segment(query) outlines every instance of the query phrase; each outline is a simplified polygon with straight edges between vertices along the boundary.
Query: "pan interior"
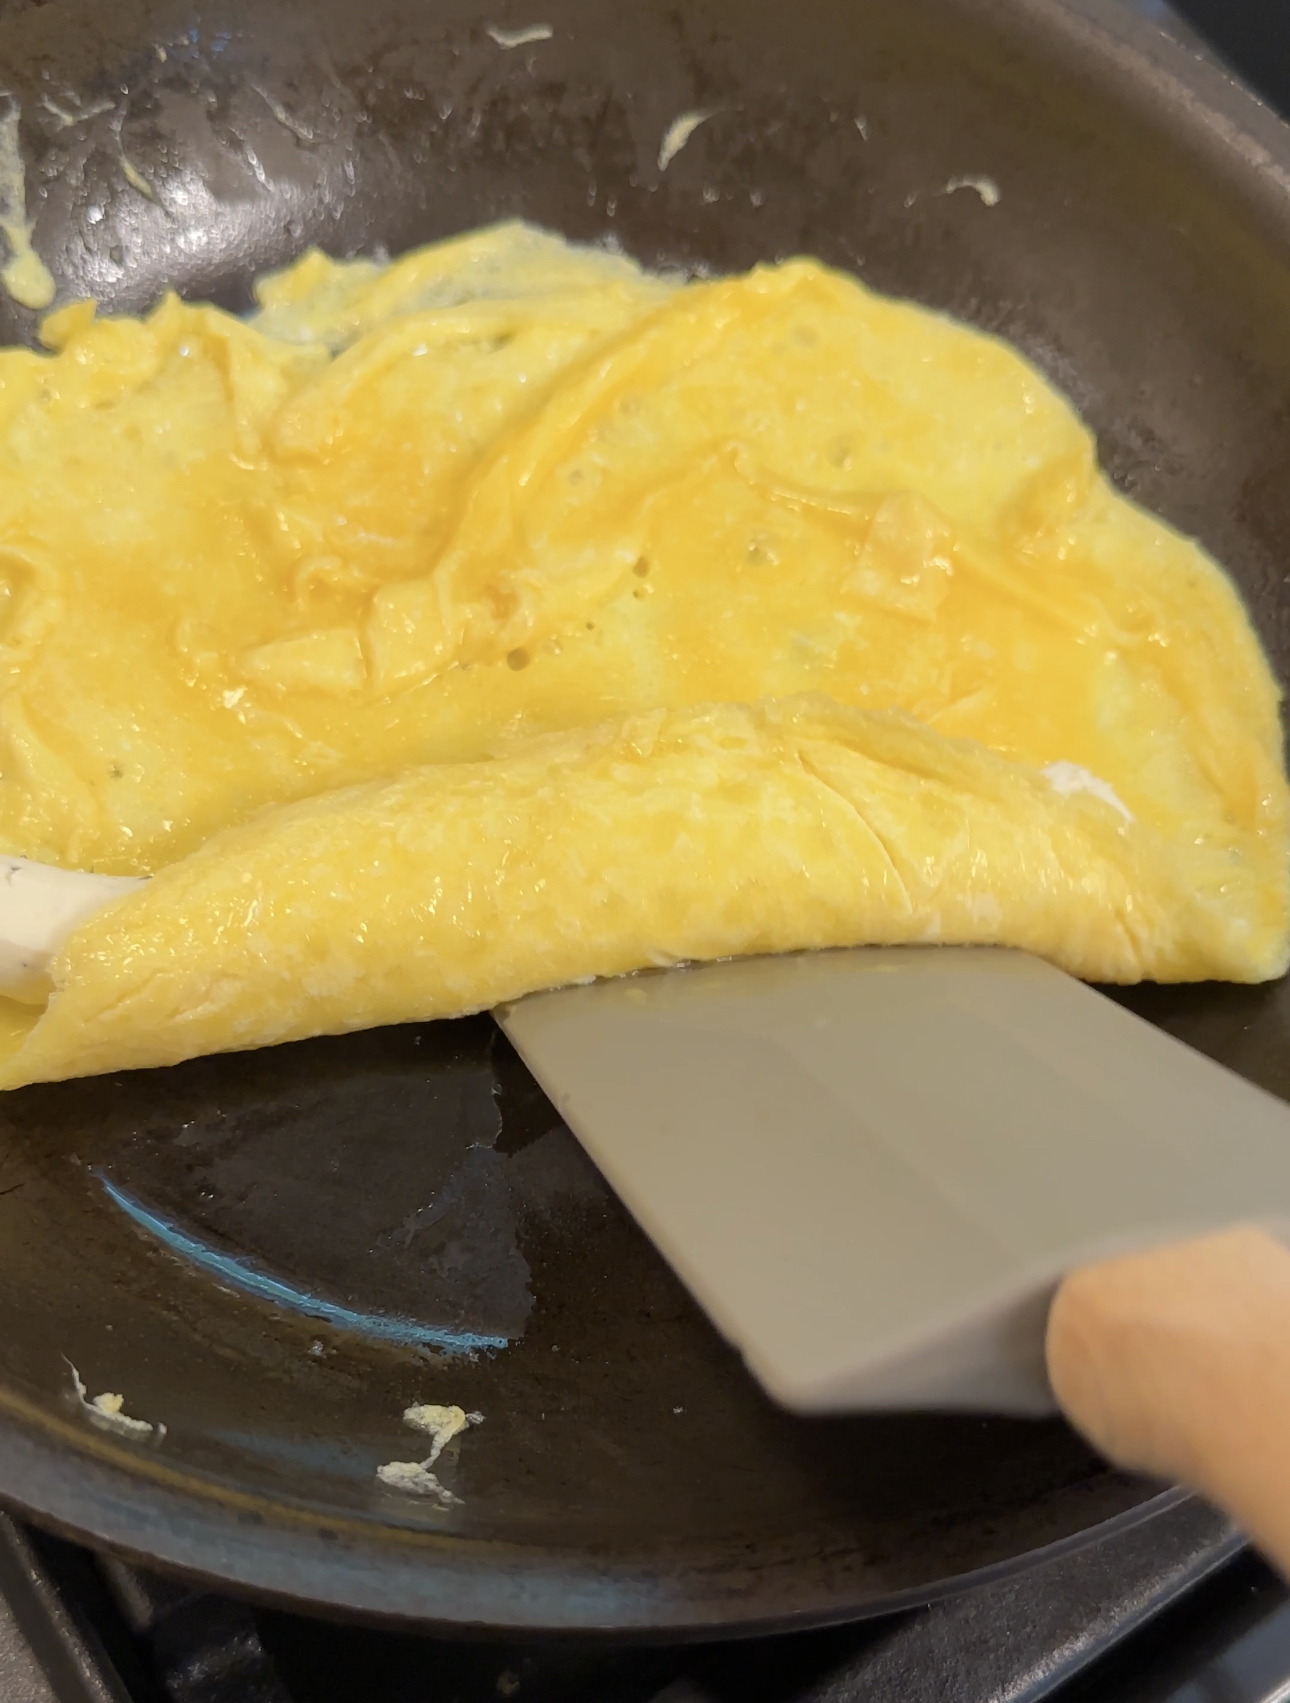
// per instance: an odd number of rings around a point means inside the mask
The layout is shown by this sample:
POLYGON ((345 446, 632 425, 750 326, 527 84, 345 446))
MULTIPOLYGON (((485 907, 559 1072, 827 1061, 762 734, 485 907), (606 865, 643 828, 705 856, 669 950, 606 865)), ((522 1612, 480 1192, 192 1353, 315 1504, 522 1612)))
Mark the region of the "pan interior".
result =
MULTIPOLYGON (((807 1423, 767 1404, 626 1216, 488 1019, 403 1028, 14 1093, 0 1101, 0 1491, 59 1524, 247 1586, 370 1613, 503 1627, 738 1629, 870 1612, 1149 1506, 1157 1490, 1103 1469, 1061 1424, 902 1415, 807 1423), (383 1487, 376 1467, 430 1452, 399 1416, 414 1401, 481 1413, 434 1464, 445 1498, 383 1487), (95 1427, 75 1397, 70 1369, 167 1433, 134 1439, 95 1427)), ((334 254, 393 252, 503 216, 521 215, 580 239, 614 241, 647 263, 724 270, 805 251, 1011 339, 1065 389, 1099 433, 1104 462, 1124 489, 1201 539, 1236 575, 1279 672, 1290 644, 1290 310, 1286 206, 1240 158, 1240 124, 1290 165, 1280 130, 1214 81, 1206 98, 1236 103, 1226 141, 1169 73, 1045 3, 702 0, 688 7, 565 0, 539 6, 215 0, 202 6, 55 0, 0 18, 0 80, 16 108, 35 243, 69 296, 138 312, 168 287, 243 309, 253 275, 317 242, 334 254), (677 116, 709 115, 663 170, 659 144, 677 116), (989 179, 998 199, 950 184, 989 179)), ((1129 1003, 1254 1080, 1290 1098, 1290 1010, 1281 989, 1209 988, 1129 994, 1129 1003)), ((0 336, 32 342, 34 316, 0 296, 0 336)))

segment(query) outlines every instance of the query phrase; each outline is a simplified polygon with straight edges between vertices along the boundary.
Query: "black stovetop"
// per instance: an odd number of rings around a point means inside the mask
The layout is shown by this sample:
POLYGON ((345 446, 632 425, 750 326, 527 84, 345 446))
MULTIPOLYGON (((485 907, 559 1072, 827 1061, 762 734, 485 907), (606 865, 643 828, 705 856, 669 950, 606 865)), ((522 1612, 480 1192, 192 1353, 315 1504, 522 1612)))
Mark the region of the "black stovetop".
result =
POLYGON ((513 1698, 519 1703, 1036 1703, 1268 1703, 1290 1696, 1290 1593, 1209 1508, 1184 1502, 1143 1523, 921 1610, 848 1627, 737 1643, 645 1648, 583 1643, 510 1644, 456 1641, 324 1623, 145 1573, 0 1519, 0 1628, 0 1701, 11 1703, 490 1703, 513 1698))

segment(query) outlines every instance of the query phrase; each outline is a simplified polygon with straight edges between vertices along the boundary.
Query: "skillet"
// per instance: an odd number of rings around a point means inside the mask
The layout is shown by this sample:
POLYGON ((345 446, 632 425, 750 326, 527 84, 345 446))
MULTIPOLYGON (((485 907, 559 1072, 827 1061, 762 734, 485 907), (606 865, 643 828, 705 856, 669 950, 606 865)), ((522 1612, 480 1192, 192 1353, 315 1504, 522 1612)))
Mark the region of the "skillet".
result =
MULTIPOLYGON (((35 1519, 98 1544, 295 1606, 447 1629, 708 1637, 839 1620, 919 1601, 1163 1507, 1171 1493, 1105 1469, 1062 1424, 908 1415, 802 1422, 767 1405, 623 1213, 488 1019, 389 1030, 10 1094, 0 1099, 0 1496, 35 1519), (438 1470, 459 1501, 448 1506, 382 1488, 375 1466, 423 1452, 398 1418, 409 1402, 458 1403, 484 1420, 449 1445, 438 1470), (69 1365, 167 1432, 147 1443, 96 1430, 75 1398, 69 1365)), ((1236 576, 1279 671, 1290 657, 1290 132, 1219 74, 1099 0, 1075 10, 1050 0, 483 0, 125 0, 51 0, 0 12, 0 84, 15 107, 35 242, 67 298, 94 294, 109 310, 146 310, 167 286, 244 310, 252 276, 316 242, 335 254, 393 252, 510 214, 623 247, 647 262, 724 270, 805 251, 1011 339, 1063 388, 1098 432, 1103 460, 1121 487, 1203 541, 1236 576), (674 117, 710 113, 664 173, 658 147, 674 117)), ((1279 987, 1137 990, 1128 1003, 1252 1079, 1290 1098, 1290 1001, 1279 987)), ((34 316, 0 297, 0 337, 33 343, 34 316)))

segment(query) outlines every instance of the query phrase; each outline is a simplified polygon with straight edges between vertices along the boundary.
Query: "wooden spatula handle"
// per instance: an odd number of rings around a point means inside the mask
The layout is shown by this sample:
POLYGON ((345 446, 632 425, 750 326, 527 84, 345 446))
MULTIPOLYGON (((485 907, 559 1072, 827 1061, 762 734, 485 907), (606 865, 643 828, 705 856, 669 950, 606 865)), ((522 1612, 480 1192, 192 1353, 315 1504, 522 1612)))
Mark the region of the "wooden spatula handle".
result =
POLYGON ((1285 1574, 1290 1574, 1290 1249, 1256 1228, 1240 1228, 1137 1256, 1122 1258, 1078 1271, 1063 1281, 1050 1310, 1047 1337, 1048 1368, 1054 1391, 1069 1419, 1093 1445, 1119 1465, 1188 1484, 1229 1513, 1285 1574))

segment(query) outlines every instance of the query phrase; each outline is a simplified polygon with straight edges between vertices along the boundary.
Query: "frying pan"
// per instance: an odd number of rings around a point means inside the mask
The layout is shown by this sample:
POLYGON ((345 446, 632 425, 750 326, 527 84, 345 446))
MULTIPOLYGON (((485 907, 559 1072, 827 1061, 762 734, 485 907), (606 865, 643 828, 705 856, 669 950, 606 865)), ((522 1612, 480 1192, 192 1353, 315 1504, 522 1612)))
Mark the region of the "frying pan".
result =
MULTIPOLYGON (((769 1407, 634 1228, 486 1018, 370 1033, 15 1093, 0 1098, 0 1495, 52 1527, 241 1589, 332 1611, 446 1627, 678 1636, 817 1624, 914 1602, 1161 1506, 1166 1492, 1104 1468, 1061 1424, 906 1415, 806 1422, 769 1407), (376 1465, 424 1453, 399 1417, 412 1402, 455 1403, 484 1415, 438 1462, 452 1505, 382 1487, 376 1465), (97 1430, 75 1398, 69 1366, 167 1433, 141 1442, 97 1430)), ((647 262, 720 270, 805 251, 1011 339, 1069 395, 1098 432, 1104 463, 1122 488, 1204 542, 1235 574, 1279 670, 1290 655, 1290 133, 1221 76, 1105 3, 1074 10, 1045 0, 344 0, 54 0, 0 15, 0 85, 19 108, 28 215, 63 298, 93 294, 111 310, 143 311, 168 287, 244 310, 252 275, 317 243, 334 253, 394 251, 511 214, 587 239, 612 240, 647 262), (711 114, 664 172, 658 147, 675 117, 711 114)), ((1136 991, 1135 1007, 1272 1091, 1290 1097, 1290 1002, 1276 987, 1136 991)), ((0 334, 32 343, 33 316, 3 299, 0 334)))

